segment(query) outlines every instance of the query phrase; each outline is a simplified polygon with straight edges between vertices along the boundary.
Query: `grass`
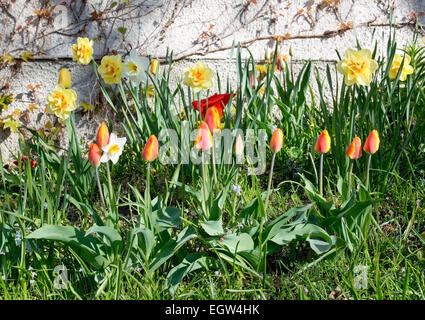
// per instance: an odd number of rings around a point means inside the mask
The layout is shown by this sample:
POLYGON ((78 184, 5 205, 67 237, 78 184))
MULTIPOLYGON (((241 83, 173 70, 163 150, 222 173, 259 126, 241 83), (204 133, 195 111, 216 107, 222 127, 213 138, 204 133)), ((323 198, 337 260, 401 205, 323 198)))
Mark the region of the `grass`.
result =
MULTIPOLYGON (((262 280, 238 268, 227 268, 226 272, 215 270, 205 270, 187 276, 173 295, 165 289, 166 275, 159 271, 148 277, 138 270, 131 275, 124 276, 118 294, 118 299, 272 299, 378 299, 425 299, 425 281, 423 275, 425 264, 424 249, 425 241, 419 234, 424 231, 424 210, 420 203, 425 198, 424 189, 416 186, 425 184, 425 177, 420 176, 412 180, 395 179, 388 192, 379 205, 373 208, 373 215, 380 227, 373 225, 366 244, 358 252, 350 253, 345 250, 337 250, 323 259, 310 250, 305 242, 292 243, 268 258, 268 271, 266 285, 262 287, 262 280), (365 288, 356 288, 355 282, 361 271, 356 270, 357 265, 367 267, 367 284, 365 288)), ((24 268, 14 267, 19 274, 19 281, 0 280, 0 299, 116 299, 115 290, 108 290, 108 284, 102 293, 96 296, 98 285, 95 272, 87 272, 81 269, 79 261, 73 256, 65 252, 62 246, 57 246, 52 259, 60 259, 56 263, 68 266, 69 287, 58 291, 52 288, 51 280, 43 275, 42 266, 33 261, 31 265, 38 275, 32 279, 29 265, 24 268)), ((298 187, 289 185, 272 194, 270 204, 270 217, 276 216, 283 212, 294 204, 300 204, 306 199, 300 199, 298 187)), ((242 197, 246 203, 256 195, 247 175, 238 180, 245 192, 242 197)), ((133 176, 121 176, 124 182, 134 183, 140 179, 133 176)), ((185 251, 189 252, 200 244, 192 240, 185 251)), ((113 174, 117 176, 121 170, 115 169, 113 174)), ((266 184, 265 177, 258 182, 266 184)), ((83 218, 82 224, 90 224, 83 218)), ((170 261, 170 267, 175 262, 170 261)), ((283 174, 278 170, 276 174, 283 174)))

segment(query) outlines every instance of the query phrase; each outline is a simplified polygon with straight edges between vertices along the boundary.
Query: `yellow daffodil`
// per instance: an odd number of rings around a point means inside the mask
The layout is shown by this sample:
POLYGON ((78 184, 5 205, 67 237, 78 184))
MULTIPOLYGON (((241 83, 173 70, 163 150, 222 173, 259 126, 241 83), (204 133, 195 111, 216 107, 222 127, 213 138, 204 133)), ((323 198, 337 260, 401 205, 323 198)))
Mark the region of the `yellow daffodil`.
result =
POLYGON ((17 129, 23 125, 18 121, 12 118, 13 117, 9 117, 3 120, 2 121, 3 126, 3 130, 5 130, 9 127, 12 132, 17 132, 15 131, 19 130, 17 129))
POLYGON ((65 89, 60 85, 56 85, 52 94, 47 97, 48 106, 47 107, 47 112, 55 115, 62 120, 66 120, 69 116, 72 111, 76 109, 76 103, 77 95, 75 91, 71 89, 65 89))
POLYGON ((188 86, 192 87, 195 93, 199 92, 203 89, 210 89, 212 86, 212 79, 214 75, 213 70, 208 67, 202 62, 198 62, 192 66, 185 71, 184 76, 183 83, 188 86))
MULTIPOLYGON (((397 54, 395 54, 393 59, 389 73, 389 76, 392 81, 396 78, 403 60, 403 57, 397 54)), ((410 64, 411 58, 410 56, 406 54, 404 60, 402 69, 400 75, 399 80, 401 81, 405 81, 408 75, 412 74, 414 70, 412 66, 410 64)))
POLYGON ((378 63, 372 59, 372 54, 369 49, 364 49, 357 51, 352 49, 348 49, 345 53, 345 58, 337 63, 337 71, 344 75, 344 80, 346 85, 350 86, 356 83, 360 85, 367 86, 369 85, 372 79, 373 74, 378 67, 378 63))
POLYGON ((98 71, 101 76, 105 82, 105 83, 110 84, 116 84, 120 83, 124 67, 121 55, 111 55, 109 56, 104 56, 101 61, 101 65, 99 66, 98 71))
POLYGON ((92 58, 93 50, 93 40, 89 40, 88 38, 84 38, 78 37, 77 42, 76 44, 72 45, 73 59, 74 61, 78 61, 79 65, 80 64, 86 65, 89 64, 92 58))

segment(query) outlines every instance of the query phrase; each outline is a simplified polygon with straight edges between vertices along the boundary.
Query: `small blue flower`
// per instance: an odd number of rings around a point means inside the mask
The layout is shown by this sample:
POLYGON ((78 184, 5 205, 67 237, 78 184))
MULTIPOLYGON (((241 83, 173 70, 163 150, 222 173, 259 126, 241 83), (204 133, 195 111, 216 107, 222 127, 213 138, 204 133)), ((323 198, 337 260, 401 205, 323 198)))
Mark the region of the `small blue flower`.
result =
POLYGON ((239 185, 232 185, 231 189, 238 195, 242 194, 241 193, 241 186, 239 185))

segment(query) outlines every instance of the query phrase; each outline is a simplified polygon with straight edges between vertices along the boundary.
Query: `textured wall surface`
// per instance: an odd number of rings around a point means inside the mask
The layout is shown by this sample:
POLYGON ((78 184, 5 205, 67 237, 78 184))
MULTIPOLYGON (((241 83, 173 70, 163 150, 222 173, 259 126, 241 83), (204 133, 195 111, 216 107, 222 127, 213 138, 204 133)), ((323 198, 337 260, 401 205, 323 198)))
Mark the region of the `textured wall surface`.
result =
MULTIPOLYGON (((84 113, 80 108, 77 117, 78 134, 88 142, 100 121, 107 117, 97 92, 95 79, 90 66, 81 66, 72 61, 71 46, 79 35, 94 39, 95 47, 94 57, 98 58, 115 50, 121 53, 130 46, 141 54, 161 59, 166 55, 167 47, 171 50, 176 61, 173 74, 180 78, 184 69, 195 60, 202 59, 223 78, 235 79, 235 64, 229 61, 230 48, 234 41, 248 47, 256 59, 260 60, 264 55, 264 47, 273 47, 275 39, 280 41, 280 51, 284 53, 293 48, 295 69, 302 67, 303 61, 311 59, 320 70, 324 70, 325 64, 337 62, 336 48, 341 52, 355 46, 357 38, 363 47, 373 47, 376 40, 380 53, 385 48, 389 30, 389 8, 394 7, 394 19, 399 47, 412 41, 415 21, 418 17, 420 32, 424 23, 425 0, 241 0, 160 0, 98 1, 0 0, 0 56, 15 58, 11 63, 4 63, 0 68, 0 94, 12 93, 15 99, 8 109, 1 111, 0 119, 18 109, 22 111, 24 124, 31 129, 43 128, 56 121, 55 117, 45 114, 46 98, 56 84, 59 70, 64 67, 69 69, 73 77, 73 87, 78 93, 79 101, 98 105, 96 113, 84 113), (26 52, 30 52, 31 59, 22 59, 26 52)), ((18 134, 0 129, 0 148, 4 158, 10 158, 15 153, 18 134)), ((61 142, 67 138, 62 135, 61 142)))

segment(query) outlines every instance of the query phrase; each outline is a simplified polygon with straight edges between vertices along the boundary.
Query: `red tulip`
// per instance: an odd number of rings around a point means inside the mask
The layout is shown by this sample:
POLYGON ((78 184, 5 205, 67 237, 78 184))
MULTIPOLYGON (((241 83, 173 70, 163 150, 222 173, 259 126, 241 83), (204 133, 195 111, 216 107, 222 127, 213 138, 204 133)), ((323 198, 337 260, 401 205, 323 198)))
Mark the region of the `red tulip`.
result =
POLYGON ((89 162, 95 167, 98 167, 100 164, 101 155, 101 151, 99 147, 96 143, 92 143, 90 146, 88 157, 89 162))
POLYGON ((346 153, 348 157, 352 160, 358 159, 362 155, 361 144, 361 140, 360 138, 356 136, 353 140, 349 147, 347 148, 346 153))
POLYGON ((331 144, 331 140, 329 134, 327 130, 323 130, 323 131, 318 138, 315 145, 315 151, 323 154, 329 152, 331 144))
POLYGON ((200 126, 198 130, 194 145, 195 148, 201 150, 208 150, 212 148, 213 144, 212 136, 207 124, 203 121, 200 126))
POLYGON ((151 135, 146 144, 143 150, 142 155, 143 159, 148 162, 154 161, 158 156, 158 150, 159 148, 158 141, 155 135, 151 135))
MULTIPOLYGON (((228 103, 231 97, 231 94, 215 94, 207 98, 200 101, 200 109, 202 117, 203 118, 205 118, 205 115, 208 108, 215 106, 219 112, 220 118, 222 117, 223 110, 224 108, 228 103)), ((199 111, 198 101, 193 101, 192 104, 195 109, 199 111)))
POLYGON ((270 147, 273 152, 276 153, 280 151, 283 145, 283 133, 281 129, 279 128, 277 128, 273 133, 270 142, 270 147))
MULTIPOLYGON (((36 166, 36 162, 35 160, 29 160, 28 158, 26 155, 23 155, 21 158, 21 169, 23 169, 26 161, 30 161, 30 167, 33 168, 36 166)), ((14 160, 16 161, 13 161, 14 165, 18 166, 19 164, 18 160, 14 160)))
POLYGON ((109 131, 107 125, 106 126, 105 122, 102 122, 98 129, 97 134, 96 142, 100 149, 101 148, 105 146, 108 145, 109 141, 109 131))
POLYGON ((367 138, 363 147, 363 149, 366 153, 370 154, 374 154, 375 153, 379 150, 379 146, 380 142, 379 135, 377 131, 378 130, 372 130, 367 138))

